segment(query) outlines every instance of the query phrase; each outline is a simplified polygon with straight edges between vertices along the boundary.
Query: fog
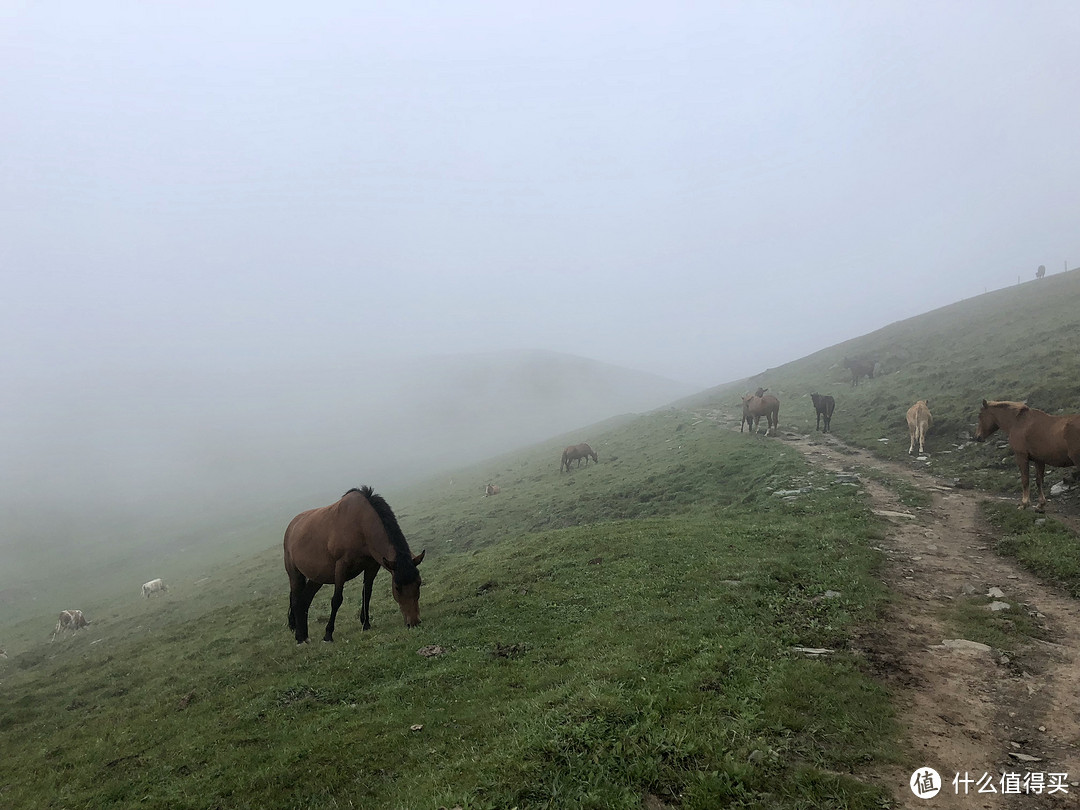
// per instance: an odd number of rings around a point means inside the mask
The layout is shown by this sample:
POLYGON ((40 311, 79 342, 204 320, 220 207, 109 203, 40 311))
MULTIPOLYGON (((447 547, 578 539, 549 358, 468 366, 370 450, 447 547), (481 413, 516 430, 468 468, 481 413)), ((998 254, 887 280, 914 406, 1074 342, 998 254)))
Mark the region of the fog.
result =
POLYGON ((0 324, 3 550, 32 532, 44 538, 163 533, 195 503, 225 508, 243 487, 298 494, 406 478, 453 462, 466 438, 477 457, 627 409, 748 375, 938 306, 1080 264, 1078 123, 1080 10, 1074 3, 415 3, 14 4, 0 6, 0 277, 5 305, 0 324), (574 357, 633 372, 602 398, 573 399, 574 357), (529 409, 520 374, 535 369, 536 350, 566 358, 559 382, 529 409), (461 357, 482 358, 484 394, 474 403, 452 383, 461 357), (474 432, 475 416, 496 413, 499 429, 474 432))

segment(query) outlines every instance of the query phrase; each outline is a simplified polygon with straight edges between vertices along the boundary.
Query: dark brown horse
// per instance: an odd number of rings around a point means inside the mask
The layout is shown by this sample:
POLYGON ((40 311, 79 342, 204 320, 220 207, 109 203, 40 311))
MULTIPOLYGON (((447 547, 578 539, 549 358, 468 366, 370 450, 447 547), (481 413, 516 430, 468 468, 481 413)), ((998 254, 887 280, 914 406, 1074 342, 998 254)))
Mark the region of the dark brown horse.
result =
POLYGON ((575 445, 566 447, 562 454, 560 468, 560 472, 569 471, 570 467, 570 462, 576 460, 579 468, 581 465, 581 460, 584 458, 587 467, 590 456, 594 462, 598 463, 597 453, 586 443, 582 443, 575 445))
POLYGON ((865 376, 869 379, 873 379, 876 361, 872 359, 860 358, 850 358, 845 357, 843 363, 843 367, 850 370, 852 374, 852 387, 856 386, 861 378, 865 376))
POLYGON ((323 584, 333 584, 335 588, 331 603, 331 614, 325 630, 324 642, 332 642, 337 612, 342 603, 344 583, 364 573, 361 619, 364 631, 370 629, 369 605, 373 582, 381 566, 392 573, 392 591, 408 627, 419 625, 419 600, 421 580, 417 567, 423 560, 425 551, 414 557, 388 503, 369 486, 359 489, 349 489, 337 503, 298 514, 290 523, 284 535, 284 562, 290 584, 289 628, 294 630, 297 644, 308 640, 308 610, 315 595, 323 584))
POLYGON ((820 429, 821 425, 822 417, 824 417, 824 432, 830 432, 831 418, 835 408, 835 401, 833 397, 829 395, 821 395, 817 393, 812 393, 811 398, 816 410, 817 418, 817 424, 816 429, 820 429))
MULTIPOLYGON (((741 433, 744 425, 749 425, 752 433, 756 433, 761 416, 766 416, 768 426, 766 434, 774 434, 778 426, 778 415, 780 403, 777 397, 770 394, 760 395, 746 395, 742 398, 743 408, 743 414, 740 426, 741 433)), ((767 389, 757 389, 763 392, 767 389)))
POLYGON ((1044 509, 1046 501, 1043 485, 1045 466, 1063 467, 1074 466, 1080 468, 1080 415, 1054 416, 1015 401, 987 401, 983 399, 975 439, 981 442, 1000 429, 1006 433, 1020 472, 1022 487, 1022 497, 1019 509, 1030 506, 1029 463, 1034 462, 1039 500, 1038 509, 1044 509))

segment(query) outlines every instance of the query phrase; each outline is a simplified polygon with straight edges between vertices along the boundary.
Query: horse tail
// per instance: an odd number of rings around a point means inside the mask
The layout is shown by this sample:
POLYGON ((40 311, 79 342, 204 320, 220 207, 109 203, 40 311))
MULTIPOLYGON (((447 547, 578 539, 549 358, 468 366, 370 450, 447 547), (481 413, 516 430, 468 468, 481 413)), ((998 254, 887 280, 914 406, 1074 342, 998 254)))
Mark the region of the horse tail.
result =
POLYGON ((394 562, 394 576, 396 581, 403 585, 415 581, 419 575, 406 539, 402 530, 392 509, 383 497, 375 493, 372 487, 365 485, 358 490, 368 501, 378 516, 396 553, 396 558, 394 562))

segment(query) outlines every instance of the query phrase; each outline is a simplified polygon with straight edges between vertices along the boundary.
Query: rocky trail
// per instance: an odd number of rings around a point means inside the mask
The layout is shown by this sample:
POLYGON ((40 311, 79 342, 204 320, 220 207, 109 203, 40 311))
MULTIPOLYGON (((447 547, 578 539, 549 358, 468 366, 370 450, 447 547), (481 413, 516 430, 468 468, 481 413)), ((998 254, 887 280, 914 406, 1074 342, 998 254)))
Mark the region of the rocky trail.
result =
POLYGON ((1080 602, 1044 583, 1039 578, 991 550, 995 539, 979 516, 978 503, 992 496, 943 484, 920 465, 885 462, 828 436, 784 433, 782 439, 802 452, 813 465, 833 473, 856 473, 876 512, 890 523, 882 548, 887 559, 883 577, 895 596, 882 635, 853 641, 868 658, 876 675, 893 689, 912 760, 882 776, 894 793, 896 807, 1029 808, 1080 807, 1080 602), (967 600, 983 605, 1024 613, 1039 627, 1038 636, 1007 652, 957 638, 954 615, 958 601, 967 600), (941 776, 941 791, 933 798, 919 798, 908 785, 913 769, 934 767, 941 776), (905 481, 930 495, 932 502, 926 509, 903 506, 896 491, 878 480, 881 476, 905 481), (1036 784, 1042 774, 1043 792, 1021 793, 1029 773, 1036 784), (1015 782, 1002 774, 1018 774, 1015 782))

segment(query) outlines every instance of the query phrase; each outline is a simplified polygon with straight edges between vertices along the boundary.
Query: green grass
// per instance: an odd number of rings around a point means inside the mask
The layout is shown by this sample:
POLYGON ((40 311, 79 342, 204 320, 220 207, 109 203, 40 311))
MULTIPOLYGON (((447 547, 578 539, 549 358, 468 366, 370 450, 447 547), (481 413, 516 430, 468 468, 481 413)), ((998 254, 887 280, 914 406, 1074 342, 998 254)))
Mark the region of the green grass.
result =
POLYGON ((995 502, 985 502, 980 505, 983 517, 1000 532, 1001 536, 995 546, 997 553, 1015 558, 1020 563, 1040 576, 1050 580, 1074 597, 1080 597, 1080 543, 1075 532, 1051 516, 1032 510, 1018 510, 1015 505, 995 502))
MULTIPOLYGON (((857 490, 830 486, 782 443, 734 434, 670 410, 597 436, 602 464, 560 475, 549 447, 500 460, 394 500, 414 549, 427 545, 421 628, 405 631, 382 577, 375 585, 372 632, 361 632, 354 615, 359 586, 348 589, 335 645, 295 646, 284 624, 286 588, 276 548, 233 572, 232 587, 120 606, 78 637, 30 648, 6 663, 0 695, 0 794, 5 805, 20 807, 134 807, 637 808, 649 792, 680 807, 879 807, 886 794, 850 776, 897 757, 889 697, 844 649, 852 630, 875 622, 885 594, 877 578, 879 527, 857 490), (838 650, 825 660, 805 660, 790 650, 797 645, 838 650), (820 487, 790 503, 770 495, 771 488, 820 487), (474 483, 496 475, 504 494, 484 499, 474 483), (446 654, 424 659, 416 650, 433 643, 446 654)), ((325 622, 329 598, 323 593, 313 608, 313 622, 325 622)))

